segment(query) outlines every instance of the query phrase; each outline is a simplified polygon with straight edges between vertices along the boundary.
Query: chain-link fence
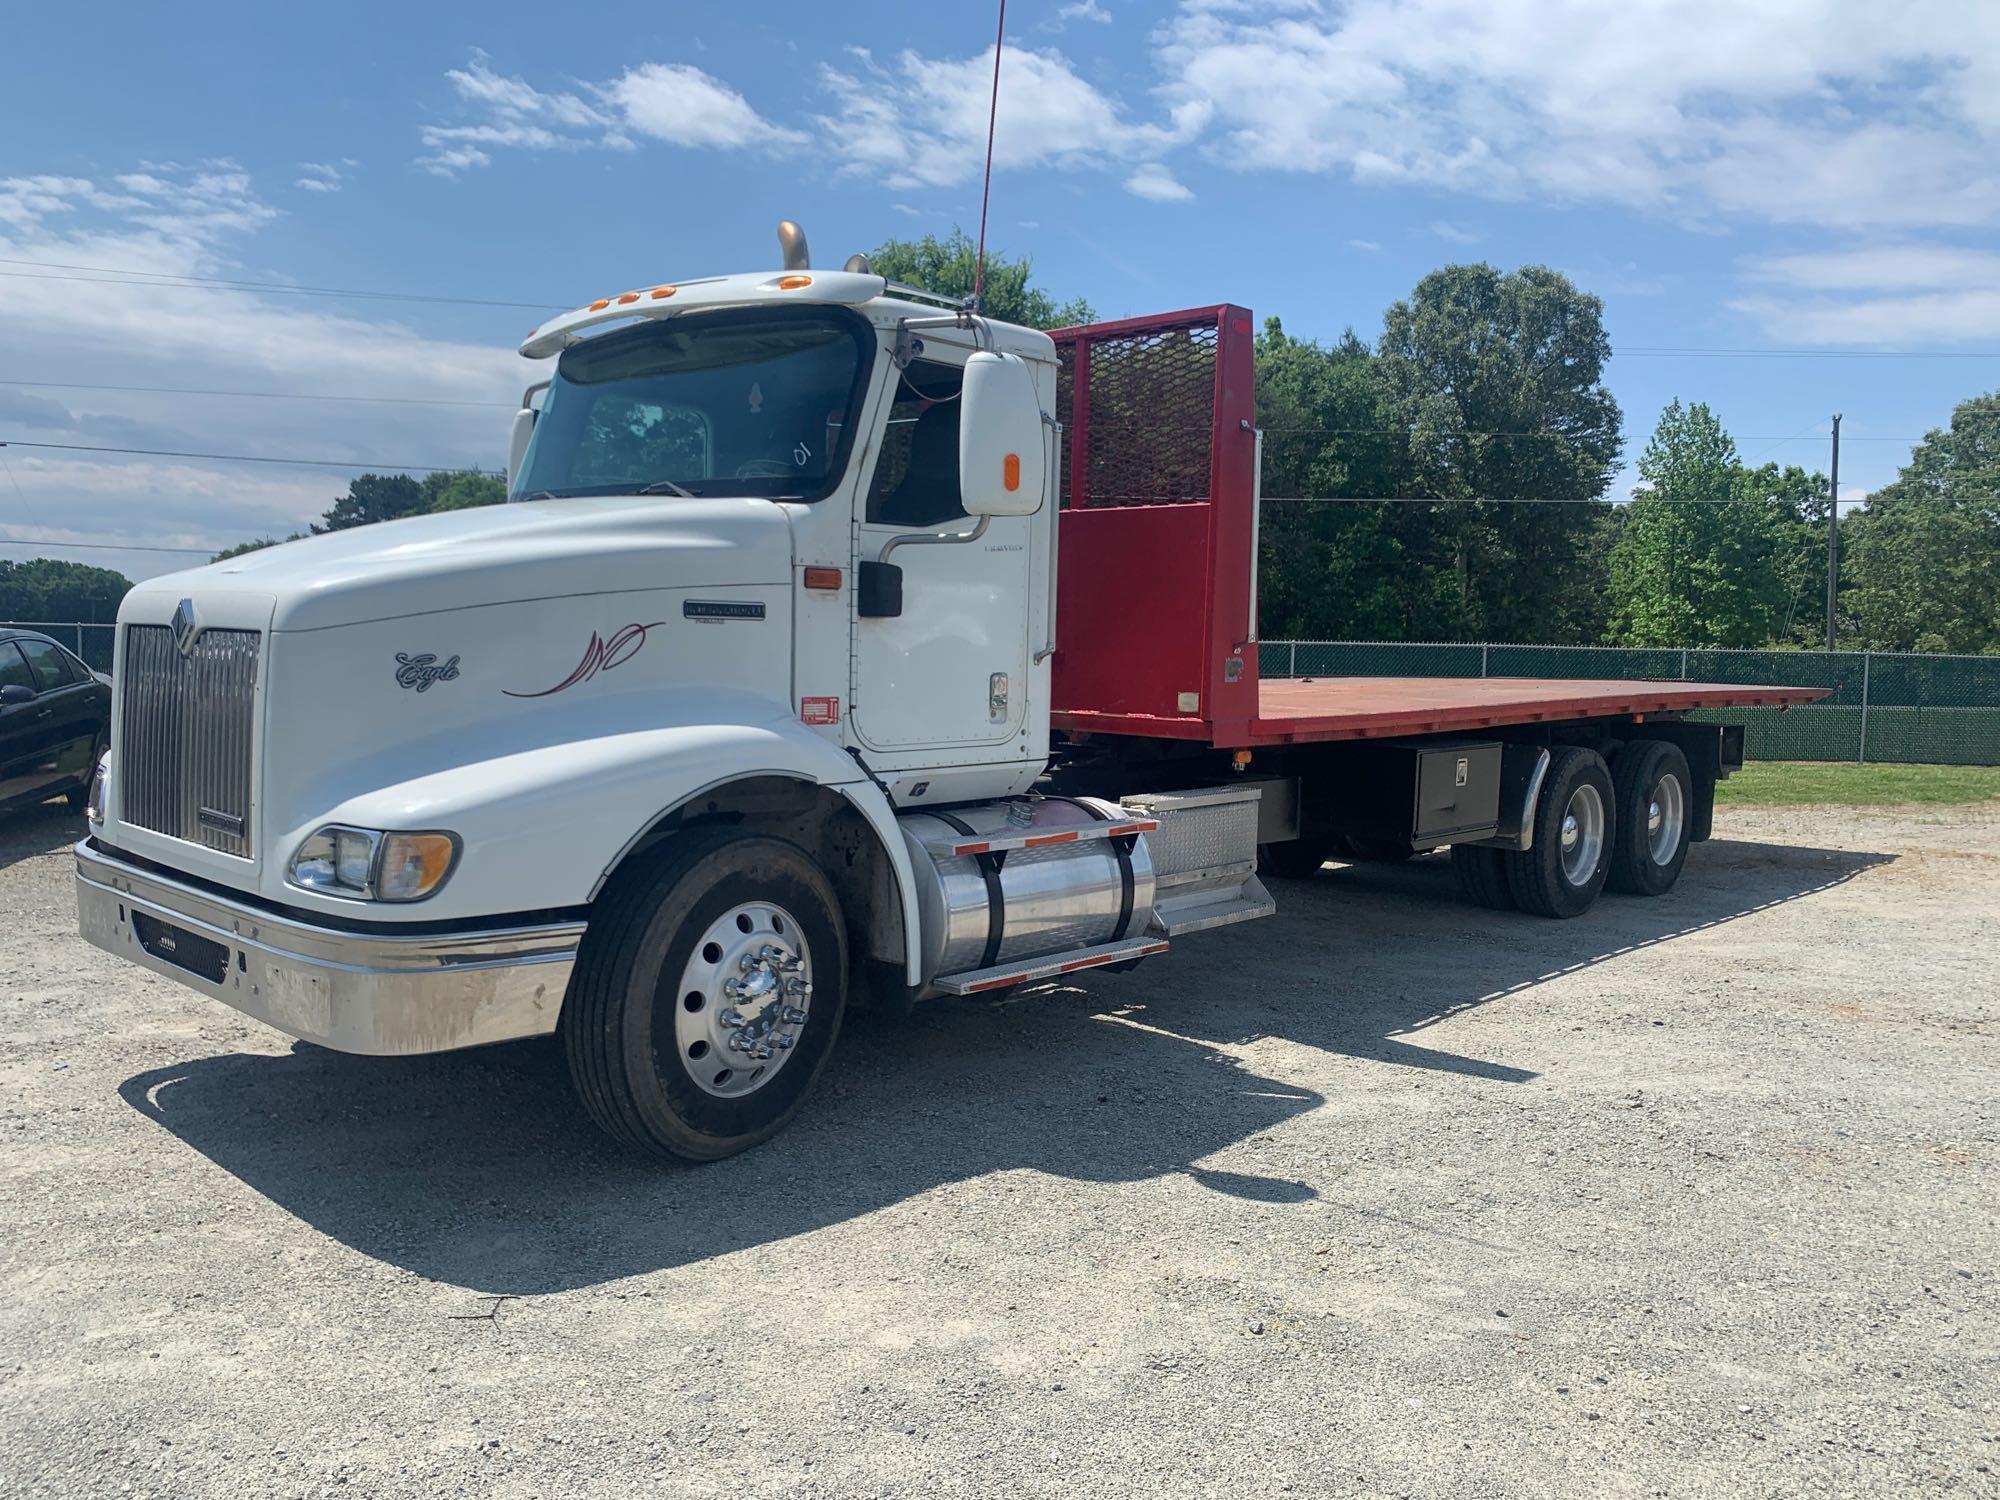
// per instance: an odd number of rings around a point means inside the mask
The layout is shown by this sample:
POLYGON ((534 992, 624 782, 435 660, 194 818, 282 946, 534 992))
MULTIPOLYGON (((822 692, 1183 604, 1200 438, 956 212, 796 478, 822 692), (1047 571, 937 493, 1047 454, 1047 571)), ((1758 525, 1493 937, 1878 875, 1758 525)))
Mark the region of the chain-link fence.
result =
POLYGON ((1260 671, 1265 678, 1369 675, 1684 680, 1829 688, 1827 699, 1788 709, 1735 709, 1694 716, 1746 723, 1749 754, 1755 759, 2000 765, 2000 657, 1857 652, 1769 651, 1492 644, 1266 641, 1260 647, 1260 671))
MULTIPOLYGON (((2000 657, 1852 652, 1768 651, 1455 643, 1265 641, 1260 647, 1260 671, 1266 678, 1328 676, 1438 676, 1677 680, 1827 687, 1827 699, 1787 710, 1750 708, 1695 715, 1748 724, 1748 751, 1755 759, 2000 765, 2000 657)), ((38 631, 69 647, 96 670, 110 671, 116 626, 107 623, 0 621, 0 627, 38 631)))
POLYGON ((112 670, 116 625, 108 623, 9 621, 0 620, 0 629, 17 629, 31 631, 47 636, 73 651, 95 670, 108 673, 112 670))

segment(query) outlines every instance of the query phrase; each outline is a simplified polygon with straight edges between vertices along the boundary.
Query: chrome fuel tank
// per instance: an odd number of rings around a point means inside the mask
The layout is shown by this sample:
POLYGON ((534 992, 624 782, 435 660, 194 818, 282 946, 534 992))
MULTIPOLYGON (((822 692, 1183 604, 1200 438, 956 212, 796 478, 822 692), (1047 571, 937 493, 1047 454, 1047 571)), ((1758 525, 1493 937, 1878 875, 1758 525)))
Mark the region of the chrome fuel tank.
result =
POLYGON ((1087 798, 1019 798, 898 817, 917 877, 925 981, 1005 963, 1066 952, 1144 933, 1152 917, 1155 881, 1151 855, 1143 832, 1108 833, 1110 829, 1130 826, 1133 815, 1113 803, 1087 798))

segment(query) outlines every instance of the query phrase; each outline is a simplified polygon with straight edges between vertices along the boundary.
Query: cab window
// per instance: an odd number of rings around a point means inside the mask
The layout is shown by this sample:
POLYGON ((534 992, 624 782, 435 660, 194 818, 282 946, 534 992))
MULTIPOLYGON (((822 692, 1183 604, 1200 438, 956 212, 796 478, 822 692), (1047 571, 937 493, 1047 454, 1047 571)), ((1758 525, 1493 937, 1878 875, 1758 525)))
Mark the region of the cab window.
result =
POLYGON ((867 500, 866 518, 869 522, 906 527, 928 526, 966 517, 960 494, 958 436, 963 371, 957 366, 918 359, 901 371, 867 500))

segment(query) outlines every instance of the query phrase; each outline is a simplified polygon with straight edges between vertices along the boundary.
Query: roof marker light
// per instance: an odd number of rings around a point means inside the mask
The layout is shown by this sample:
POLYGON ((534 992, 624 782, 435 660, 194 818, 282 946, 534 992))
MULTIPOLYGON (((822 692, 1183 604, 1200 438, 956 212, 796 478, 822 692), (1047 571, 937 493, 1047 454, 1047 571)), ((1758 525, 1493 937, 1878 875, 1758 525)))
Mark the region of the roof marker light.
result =
POLYGON ((650 294, 651 299, 658 300, 672 297, 677 292, 677 287, 673 285, 664 285, 653 288, 650 294))
POLYGON ((786 275, 778 279, 776 284, 779 289, 792 290, 811 286, 813 278, 808 275, 786 275))
POLYGON ((610 305, 609 299, 600 298, 589 304, 588 311, 594 312, 603 310, 610 305))
POLYGON ((640 299, 640 294, 636 292, 628 292, 617 297, 616 300, 620 305, 625 305, 633 303, 640 299))

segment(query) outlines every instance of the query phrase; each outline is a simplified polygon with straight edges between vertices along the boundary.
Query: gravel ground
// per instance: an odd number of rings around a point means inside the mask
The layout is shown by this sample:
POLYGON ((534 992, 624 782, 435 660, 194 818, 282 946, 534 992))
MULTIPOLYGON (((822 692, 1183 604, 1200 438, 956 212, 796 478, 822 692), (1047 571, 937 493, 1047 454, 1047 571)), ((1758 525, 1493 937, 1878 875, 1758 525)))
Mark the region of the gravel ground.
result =
POLYGON ((1728 811, 1667 899, 1612 899, 1570 924, 1500 917, 1460 903, 1442 861, 1346 869, 1278 887, 1279 917, 1200 938, 1134 974, 1045 988, 1003 1004, 936 1003, 905 1028, 851 1026, 815 1102, 785 1136, 727 1164, 673 1171, 625 1158, 580 1120, 550 1045, 385 1063, 304 1048, 75 939, 67 846, 79 826, 53 809, 0 824, 0 1139, 0 1492, 10 1494, 1049 1496, 2000 1495, 2000 1171, 1996 1171, 2000 809, 1728 811))

